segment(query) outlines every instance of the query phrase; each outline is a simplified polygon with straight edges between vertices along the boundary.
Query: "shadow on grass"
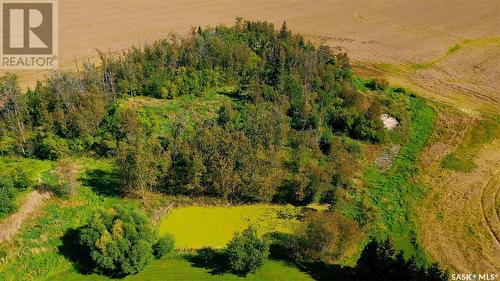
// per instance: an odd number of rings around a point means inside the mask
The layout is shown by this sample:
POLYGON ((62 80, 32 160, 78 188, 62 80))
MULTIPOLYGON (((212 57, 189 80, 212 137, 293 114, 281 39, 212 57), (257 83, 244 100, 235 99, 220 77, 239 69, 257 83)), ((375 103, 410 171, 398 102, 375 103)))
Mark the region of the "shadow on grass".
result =
POLYGON ((85 174, 81 179, 82 183, 87 186, 91 187, 94 192, 101 195, 114 197, 122 195, 119 189, 119 179, 116 172, 107 171, 100 169, 94 169, 85 173, 85 174))
POLYGON ((84 246, 80 245, 79 241, 79 237, 80 229, 68 229, 62 238, 62 245, 58 247, 59 253, 65 257, 72 262, 74 269, 79 273, 87 275, 93 273, 93 269, 95 265, 89 254, 89 251, 84 246))
POLYGON ((443 271, 435 264, 421 264, 417 261, 413 259, 406 260, 401 252, 395 250, 390 240, 380 242, 373 240, 365 246, 357 263, 356 267, 342 266, 335 264, 329 264, 319 261, 313 261, 299 257, 301 252, 294 248, 294 239, 293 235, 279 232, 265 234, 270 244, 270 259, 281 260, 296 266, 302 271, 308 274, 316 280, 333 281, 355 281, 378 280, 439 281, 449 280, 447 272, 443 271))
POLYGON ((227 261, 227 257, 223 251, 210 248, 201 248, 194 254, 187 256, 186 259, 195 267, 203 268, 208 269, 210 274, 215 275, 219 275, 230 272, 227 261))

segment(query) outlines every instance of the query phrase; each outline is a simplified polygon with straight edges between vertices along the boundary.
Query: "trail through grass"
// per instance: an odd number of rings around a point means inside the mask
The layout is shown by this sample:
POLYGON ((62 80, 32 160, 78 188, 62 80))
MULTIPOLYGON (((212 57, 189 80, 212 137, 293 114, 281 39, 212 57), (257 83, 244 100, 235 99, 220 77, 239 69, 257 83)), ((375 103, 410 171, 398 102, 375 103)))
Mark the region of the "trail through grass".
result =
POLYGON ((189 130, 193 130, 195 123, 215 117, 217 112, 224 102, 230 101, 230 97, 210 91, 199 97, 192 95, 184 95, 171 100, 163 99, 163 100, 145 97, 135 97, 131 98, 125 102, 125 106, 135 109, 140 109, 143 113, 152 117, 157 126, 155 132, 160 135, 172 133, 172 125, 177 122, 181 123, 189 130))
MULTIPOLYGON (((8 260, 0 264, 0 280, 13 281, 24 280, 42 280, 50 276, 72 268, 72 264, 61 254, 59 249, 63 244, 62 237, 68 229, 76 228, 84 224, 98 207, 109 207, 115 204, 135 204, 134 202, 116 197, 106 197, 95 192, 88 186, 80 187, 76 196, 64 201, 56 198, 51 199, 40 212, 39 216, 28 218, 22 227, 19 233, 14 239, 15 243, 1 245, 6 252, 8 260)), ((79 159, 79 163, 82 167, 82 172, 93 169, 99 169, 109 172, 112 168, 111 162, 88 159, 79 159)), ((44 167, 51 162, 39 163, 35 162, 44 167)), ((82 173, 82 179, 88 178, 87 173, 82 173)), ((14 159, 13 163, 27 159, 18 160, 14 159)))

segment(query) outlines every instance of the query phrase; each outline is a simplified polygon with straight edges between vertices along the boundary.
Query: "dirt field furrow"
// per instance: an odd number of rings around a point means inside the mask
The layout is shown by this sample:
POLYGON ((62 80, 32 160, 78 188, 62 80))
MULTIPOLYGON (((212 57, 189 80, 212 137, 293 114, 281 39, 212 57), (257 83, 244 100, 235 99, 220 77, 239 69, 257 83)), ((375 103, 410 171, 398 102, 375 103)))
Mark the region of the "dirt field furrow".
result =
POLYGON ((500 221, 497 213, 498 207, 496 204, 496 197, 500 189, 500 169, 490 180, 486 185, 483 190, 481 196, 481 204, 483 216, 489 230, 492 236, 496 240, 496 244, 500 250, 500 221))

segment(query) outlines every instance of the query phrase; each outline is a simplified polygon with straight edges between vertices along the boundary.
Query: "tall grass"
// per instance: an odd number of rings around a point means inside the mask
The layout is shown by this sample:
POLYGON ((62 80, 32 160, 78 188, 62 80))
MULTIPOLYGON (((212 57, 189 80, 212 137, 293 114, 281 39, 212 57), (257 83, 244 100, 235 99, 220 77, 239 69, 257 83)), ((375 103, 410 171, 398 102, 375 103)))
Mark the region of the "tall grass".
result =
POLYGON ((410 98, 409 103, 412 109, 411 122, 409 129, 409 142, 403 145, 391 168, 385 172, 377 169, 375 165, 371 165, 365 175, 365 184, 368 197, 370 202, 377 210, 380 215, 374 233, 376 237, 382 239, 389 237, 393 240, 396 248, 403 251, 406 257, 412 256, 424 262, 426 258, 417 241, 414 222, 412 217, 415 203, 424 197, 424 188, 415 182, 415 177, 418 172, 417 160, 432 132, 435 118, 435 111, 420 98, 410 98))

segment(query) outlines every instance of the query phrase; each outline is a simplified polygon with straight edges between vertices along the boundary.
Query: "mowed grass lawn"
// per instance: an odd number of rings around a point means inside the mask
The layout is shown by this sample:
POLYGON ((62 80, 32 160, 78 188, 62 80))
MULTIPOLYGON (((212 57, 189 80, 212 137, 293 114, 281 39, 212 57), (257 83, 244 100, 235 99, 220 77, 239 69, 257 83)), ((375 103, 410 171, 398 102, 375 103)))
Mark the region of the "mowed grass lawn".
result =
POLYGON ((241 231, 251 225, 255 227, 260 235, 270 232, 276 231, 289 233, 301 223, 296 217, 300 212, 301 208, 290 206, 260 205, 247 205, 243 206, 224 207, 214 206, 193 206, 173 209, 167 216, 160 220, 159 225, 159 234, 169 233, 174 235, 177 249, 196 249, 208 246, 218 248, 224 247, 237 231, 241 231))
MULTIPOLYGON (((229 273, 221 274, 212 274, 209 269, 193 267, 190 262, 182 258, 164 258, 166 259, 156 260, 151 264, 142 272, 119 280, 128 281, 180 281, 184 280, 195 281, 227 281, 238 280, 255 281, 259 280, 266 281, 276 281, 313 280, 309 275, 292 266, 287 265, 283 262, 275 261, 268 261, 258 273, 248 275, 244 278, 229 273)), ((73 271, 69 271, 58 275, 48 280, 57 281, 71 281, 90 280, 97 281, 114 280, 104 276, 95 274, 89 275, 83 275, 73 271)))

